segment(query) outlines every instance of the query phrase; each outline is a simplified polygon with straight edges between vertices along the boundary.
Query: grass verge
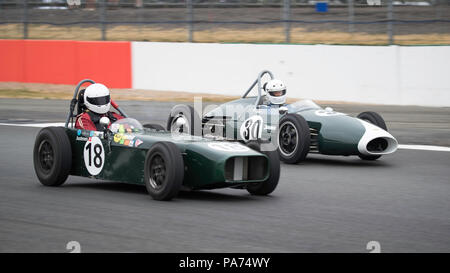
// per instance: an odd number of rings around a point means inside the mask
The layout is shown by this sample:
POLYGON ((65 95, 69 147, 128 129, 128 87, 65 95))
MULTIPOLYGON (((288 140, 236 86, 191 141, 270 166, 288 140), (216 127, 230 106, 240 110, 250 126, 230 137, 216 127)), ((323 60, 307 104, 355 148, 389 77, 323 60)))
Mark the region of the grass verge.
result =
MULTIPOLYGON (((194 42, 203 42, 208 43, 212 42, 227 43, 285 43, 284 27, 230 28, 216 27, 218 28, 203 30, 196 30, 193 36, 194 42)), ((388 38, 386 34, 370 34, 362 32, 318 31, 310 32, 303 28, 294 26, 291 30, 291 43, 306 44, 338 44, 347 45, 351 44, 368 45, 384 45, 388 44, 388 38)), ((107 40, 138 41, 171 42, 186 42, 188 37, 188 33, 186 28, 174 28, 150 26, 134 26, 121 25, 107 27, 107 40)), ((101 31, 99 27, 61 26, 30 24, 28 27, 29 39, 36 39, 81 40, 101 40, 101 31)), ((396 45, 441 45, 450 44, 450 34, 429 33, 427 34, 415 34, 395 35, 394 40, 396 45)), ((23 24, 5 24, 0 26, 0 38, 7 39, 21 39, 23 36, 23 24)))

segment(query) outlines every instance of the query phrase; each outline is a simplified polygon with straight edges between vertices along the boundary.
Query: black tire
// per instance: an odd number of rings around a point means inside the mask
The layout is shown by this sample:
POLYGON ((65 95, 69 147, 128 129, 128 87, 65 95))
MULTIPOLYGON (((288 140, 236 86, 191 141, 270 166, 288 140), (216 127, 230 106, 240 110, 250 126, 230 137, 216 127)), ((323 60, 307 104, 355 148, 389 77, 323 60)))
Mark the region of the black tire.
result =
POLYGON ((300 162, 304 160, 309 152, 310 146, 310 139, 311 139, 309 126, 305 119, 301 116, 297 114, 285 114, 280 120, 279 124, 278 145, 278 149, 281 161, 290 164, 295 164, 300 162))
MULTIPOLYGON (((383 118, 378 113, 370 111, 366 111, 359 114, 357 117, 358 118, 368 122, 379 127, 384 130, 387 131, 387 127, 385 122, 383 118)), ((359 154, 361 155, 357 155, 363 160, 367 160, 371 161, 379 159, 382 155, 367 155, 359 154)))
POLYGON ((147 153, 145 161, 144 172, 145 184, 148 192, 153 199, 164 201, 170 200, 176 196, 181 189, 184 176, 184 165, 183 158, 180 151, 176 145, 170 142, 156 142, 147 153))
POLYGON ((159 131, 166 131, 166 129, 162 126, 158 124, 144 124, 143 126, 144 128, 153 129, 159 131))
POLYGON ((196 132, 195 127, 196 126, 200 128, 201 128, 200 120, 199 116, 195 111, 193 107, 189 105, 177 105, 172 108, 172 109, 167 122, 167 131, 171 132, 172 126, 172 125, 176 120, 178 118, 181 116, 185 117, 187 124, 188 128, 183 131, 183 133, 187 133, 191 135, 201 135, 201 129, 196 132))
POLYGON ((46 186, 60 186, 65 182, 70 172, 72 163, 72 155, 71 144, 64 128, 60 127, 47 127, 40 130, 36 138, 33 153, 34 168, 39 181, 46 186))
POLYGON ((276 188, 278 184, 280 176, 280 159, 277 150, 271 151, 260 151, 260 146, 256 143, 251 143, 247 145, 252 149, 256 150, 266 155, 269 159, 269 169, 270 173, 268 178, 264 182, 248 184, 246 188, 249 193, 253 195, 267 195, 273 192, 276 188))
POLYGON ((383 118, 378 113, 370 111, 366 111, 368 112, 363 112, 358 115, 357 118, 364 120, 381 128, 387 131, 387 127, 385 122, 383 118))

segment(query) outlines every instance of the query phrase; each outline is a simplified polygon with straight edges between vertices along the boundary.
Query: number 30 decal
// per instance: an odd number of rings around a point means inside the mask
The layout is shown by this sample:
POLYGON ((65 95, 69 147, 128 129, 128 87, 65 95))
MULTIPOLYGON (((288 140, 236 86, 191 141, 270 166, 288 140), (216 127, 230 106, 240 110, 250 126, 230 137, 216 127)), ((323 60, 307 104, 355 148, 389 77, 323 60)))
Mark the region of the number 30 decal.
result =
POLYGON ((103 167, 105 158, 103 146, 100 139, 97 137, 91 137, 86 143, 84 147, 84 159, 85 165, 88 171, 91 175, 98 175, 101 171, 103 167))

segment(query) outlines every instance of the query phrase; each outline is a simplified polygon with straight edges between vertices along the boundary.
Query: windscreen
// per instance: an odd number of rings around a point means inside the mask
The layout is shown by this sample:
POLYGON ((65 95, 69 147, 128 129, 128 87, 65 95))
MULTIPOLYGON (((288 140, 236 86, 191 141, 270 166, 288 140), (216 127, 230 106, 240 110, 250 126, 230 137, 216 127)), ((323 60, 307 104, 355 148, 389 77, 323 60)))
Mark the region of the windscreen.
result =
POLYGON ((303 111, 307 110, 322 109, 322 108, 311 100, 301 100, 294 103, 287 105, 288 110, 290 113, 303 111))
POLYGON ((111 124, 110 129, 112 133, 138 133, 143 131, 143 127, 140 122, 135 119, 131 118, 125 118, 117 121, 111 124))

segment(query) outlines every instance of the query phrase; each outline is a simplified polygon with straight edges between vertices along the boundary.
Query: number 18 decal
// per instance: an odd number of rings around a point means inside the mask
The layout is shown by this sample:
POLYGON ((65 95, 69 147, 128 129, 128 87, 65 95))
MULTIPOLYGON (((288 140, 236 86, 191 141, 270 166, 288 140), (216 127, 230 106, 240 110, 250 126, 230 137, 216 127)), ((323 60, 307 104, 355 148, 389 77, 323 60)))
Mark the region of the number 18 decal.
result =
POLYGON ((84 147, 84 159, 85 165, 88 171, 91 175, 98 175, 101 171, 103 167, 105 158, 103 146, 101 140, 97 137, 94 136, 89 139, 86 143, 84 147))

